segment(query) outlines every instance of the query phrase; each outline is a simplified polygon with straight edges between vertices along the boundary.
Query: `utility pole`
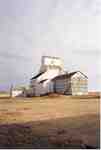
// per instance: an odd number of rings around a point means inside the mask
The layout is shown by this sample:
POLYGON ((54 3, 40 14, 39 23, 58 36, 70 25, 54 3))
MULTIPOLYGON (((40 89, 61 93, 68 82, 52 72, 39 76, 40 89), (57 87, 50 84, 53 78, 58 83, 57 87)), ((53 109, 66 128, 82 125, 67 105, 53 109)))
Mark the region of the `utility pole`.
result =
POLYGON ((68 72, 66 72, 66 77, 65 78, 66 82, 66 86, 65 89, 64 94, 67 94, 69 92, 70 84, 68 80, 68 76, 67 78, 68 74, 68 72))
POLYGON ((10 99, 12 96, 13 85, 11 83, 10 92, 10 99))

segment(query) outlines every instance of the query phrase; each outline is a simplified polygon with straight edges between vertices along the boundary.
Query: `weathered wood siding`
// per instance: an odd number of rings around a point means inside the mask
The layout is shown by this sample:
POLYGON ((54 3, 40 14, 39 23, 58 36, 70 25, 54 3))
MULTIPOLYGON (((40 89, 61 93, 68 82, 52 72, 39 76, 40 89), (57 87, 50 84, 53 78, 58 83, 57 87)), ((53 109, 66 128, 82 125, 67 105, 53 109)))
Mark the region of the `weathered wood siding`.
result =
POLYGON ((51 79, 59 75, 60 74, 60 70, 58 69, 50 69, 48 70, 37 78, 32 80, 31 79, 30 86, 32 89, 33 87, 33 96, 36 95, 34 96, 39 96, 45 94, 53 92, 53 83, 51 83, 51 79), (48 82, 46 81, 42 83, 40 83, 40 81, 45 80, 46 79, 50 82, 46 83, 48 82))
POLYGON ((67 78, 61 78, 63 79, 58 79, 55 81, 54 82, 54 90, 56 93, 65 94, 71 94, 71 84, 69 79, 67 78))
POLYGON ((75 77, 72 79, 71 80, 72 94, 73 95, 86 95, 88 92, 88 80, 84 77, 82 77, 78 76, 80 77, 75 77))
POLYGON ((75 74, 74 76, 68 77, 69 76, 61 78, 57 78, 54 82, 54 92, 62 94, 71 95, 84 95, 88 94, 88 79, 80 73, 75 74))

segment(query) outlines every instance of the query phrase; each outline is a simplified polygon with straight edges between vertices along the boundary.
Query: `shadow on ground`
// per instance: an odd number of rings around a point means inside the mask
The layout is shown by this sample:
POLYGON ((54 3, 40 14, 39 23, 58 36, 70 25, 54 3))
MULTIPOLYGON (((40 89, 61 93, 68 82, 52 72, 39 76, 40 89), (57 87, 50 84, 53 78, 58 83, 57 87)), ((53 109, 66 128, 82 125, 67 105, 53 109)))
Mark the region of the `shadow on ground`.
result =
POLYGON ((1 124, 0 127, 0 148, 44 148, 42 149, 49 148, 57 148, 59 149, 64 148, 68 149, 69 148, 99 148, 100 142, 100 122, 99 115, 91 114, 93 115, 87 115, 78 117, 68 118, 63 118, 52 120, 32 122, 23 123, 15 124, 1 124))

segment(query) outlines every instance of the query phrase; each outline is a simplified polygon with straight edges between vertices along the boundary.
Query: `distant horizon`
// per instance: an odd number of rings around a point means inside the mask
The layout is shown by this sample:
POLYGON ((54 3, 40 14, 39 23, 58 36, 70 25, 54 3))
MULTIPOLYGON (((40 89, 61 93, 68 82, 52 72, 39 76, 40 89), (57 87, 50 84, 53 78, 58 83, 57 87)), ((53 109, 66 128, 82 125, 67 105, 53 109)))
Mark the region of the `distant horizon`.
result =
MULTIPOLYGON (((2 91, 0 88, 0 92, 10 92, 10 86, 9 88, 2 89, 2 91)), ((100 94, 101 90, 92 90, 88 89, 88 92, 99 92, 100 94)), ((16 87, 23 87, 19 85, 19 86, 16 87)), ((25 85, 25 87, 27 86, 29 85, 25 85)), ((13 87, 13 88, 17 88, 15 87, 17 86, 13 87)))
MULTIPOLYGON (((29 86, 30 82, 30 80, 31 76, 30 75, 29 81, 26 83, 19 84, 21 83, 12 84, 12 83, 8 85, 0 85, 0 91, 9 91, 11 86, 13 85, 14 88, 19 87, 26 86, 24 87, 29 86)), ((96 91, 100 92, 101 90, 99 89, 89 89, 88 87, 88 91, 96 91)), ((58 56, 59 57, 55 56, 54 56, 42 55, 45 56, 57 58, 61 58, 60 59, 62 58, 58 56)), ((40 64, 38 67, 37 72, 32 75, 33 76, 37 74, 39 70, 38 70, 40 67, 41 63, 40 64)), ((68 70, 67 71, 68 72, 77 71, 81 71, 79 70, 70 70, 72 71, 68 70)), ((66 69, 65 67, 64 70, 65 72, 66 70, 66 69)), ((88 80, 89 82, 89 77, 88 80)), ((88 86, 89 88, 89 83, 88 86)), ((41 58, 40 61, 41 62, 41 58)), ((64 64, 62 65, 64 66, 64 64)), ((42 59, 42 56, 41 57, 42 59)), ((84 72, 83 71, 83 73, 84 73, 84 72)))

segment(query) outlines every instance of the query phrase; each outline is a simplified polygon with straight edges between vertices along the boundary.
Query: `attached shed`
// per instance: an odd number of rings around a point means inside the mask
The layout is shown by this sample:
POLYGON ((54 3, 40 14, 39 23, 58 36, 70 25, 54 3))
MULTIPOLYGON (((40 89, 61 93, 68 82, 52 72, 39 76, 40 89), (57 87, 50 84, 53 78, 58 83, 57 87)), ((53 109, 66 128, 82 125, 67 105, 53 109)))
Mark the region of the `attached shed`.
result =
POLYGON ((45 94, 53 92, 53 82, 51 82, 52 79, 57 76, 61 74, 60 73, 59 69, 50 69, 46 71, 38 74, 30 80, 30 88, 32 89, 32 93, 34 93, 31 95, 36 96, 45 95, 45 94))
POLYGON ((54 84, 54 92, 62 94, 71 95, 86 95, 88 92, 88 77, 81 72, 80 71, 76 71, 76 72, 67 73, 67 74, 60 75, 56 77, 52 80, 54 84))

